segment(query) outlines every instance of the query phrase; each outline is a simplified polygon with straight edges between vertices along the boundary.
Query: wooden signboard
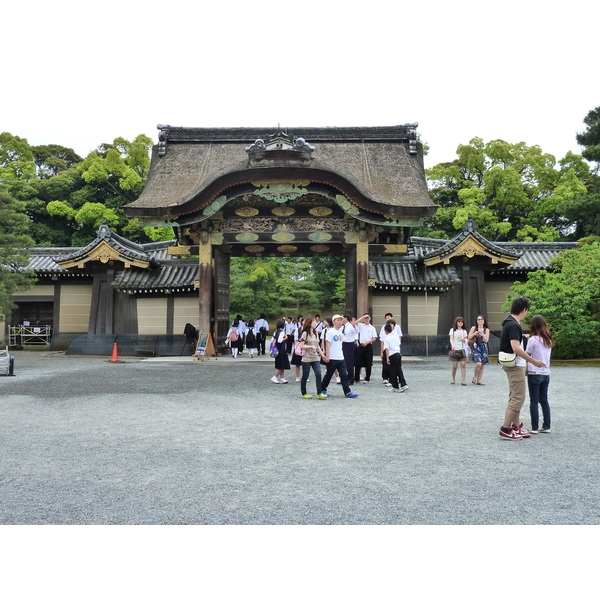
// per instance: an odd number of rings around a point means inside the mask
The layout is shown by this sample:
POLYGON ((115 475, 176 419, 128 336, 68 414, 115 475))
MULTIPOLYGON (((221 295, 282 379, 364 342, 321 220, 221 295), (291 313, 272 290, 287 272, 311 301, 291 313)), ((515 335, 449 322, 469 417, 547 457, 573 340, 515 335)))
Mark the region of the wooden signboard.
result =
POLYGON ((217 360, 217 357, 211 334, 209 333, 199 333, 198 340, 193 358, 195 360, 201 357, 203 362, 206 356, 213 355, 217 360))

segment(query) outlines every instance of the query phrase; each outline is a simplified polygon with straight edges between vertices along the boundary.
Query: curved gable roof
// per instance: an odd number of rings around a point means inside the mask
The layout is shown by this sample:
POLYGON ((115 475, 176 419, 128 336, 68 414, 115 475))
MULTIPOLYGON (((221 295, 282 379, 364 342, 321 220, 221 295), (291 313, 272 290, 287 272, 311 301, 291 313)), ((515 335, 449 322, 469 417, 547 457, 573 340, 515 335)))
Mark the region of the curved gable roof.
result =
POLYGON ((286 149, 254 155, 247 151, 257 139, 268 139, 273 132, 263 128, 214 129, 182 128, 159 126, 161 141, 153 150, 149 179, 141 197, 124 209, 130 217, 173 219, 198 210, 212 201, 226 189, 235 185, 270 178, 278 180, 298 178, 331 185, 360 205, 375 212, 399 215, 424 216, 434 214, 436 208, 428 194, 423 166, 422 147, 416 140, 416 124, 389 127, 353 128, 296 128, 287 130, 287 137, 309 142, 311 152, 298 152, 293 149, 286 149))

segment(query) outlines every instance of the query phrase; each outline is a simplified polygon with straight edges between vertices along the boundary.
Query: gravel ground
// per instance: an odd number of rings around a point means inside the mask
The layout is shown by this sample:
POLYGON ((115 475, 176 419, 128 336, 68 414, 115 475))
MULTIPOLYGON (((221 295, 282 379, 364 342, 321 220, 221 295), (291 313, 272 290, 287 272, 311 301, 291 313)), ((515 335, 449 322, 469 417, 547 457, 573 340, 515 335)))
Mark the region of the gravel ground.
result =
MULTIPOLYGON (((507 400, 507 379, 497 363, 486 367, 486 387, 450 385, 450 363, 444 358, 406 358, 403 366, 410 389, 403 394, 392 394, 381 384, 379 362, 370 385, 354 386, 358 399, 344 399, 341 386, 331 385, 327 401, 300 399, 299 383, 272 385, 273 360, 267 357, 194 361, 190 358, 128 359, 115 364, 106 357, 81 357, 28 351, 16 352, 15 377, 0 377, 0 398, 2 465, 0 473, 0 524, 340 524, 430 524, 600 524, 598 368, 553 367, 550 386, 553 432, 514 442, 497 437, 507 400)), ((529 423, 527 402, 522 417, 529 423)), ((467 382, 473 374, 469 363, 467 382)))

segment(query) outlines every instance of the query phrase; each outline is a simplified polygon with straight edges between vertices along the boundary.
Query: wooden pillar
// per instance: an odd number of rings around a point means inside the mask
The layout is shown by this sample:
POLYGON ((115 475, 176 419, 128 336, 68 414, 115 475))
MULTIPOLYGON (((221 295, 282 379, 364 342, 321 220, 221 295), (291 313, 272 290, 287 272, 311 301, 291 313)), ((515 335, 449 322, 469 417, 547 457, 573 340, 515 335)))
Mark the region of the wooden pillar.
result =
POLYGON ((356 245, 356 301, 357 317, 363 315, 368 309, 368 270, 369 254, 368 243, 365 232, 360 231, 359 240, 356 245))
POLYGON ((199 244, 199 328, 200 332, 211 333, 211 313, 212 301, 213 279, 212 256, 212 245, 207 232, 201 232, 199 244))

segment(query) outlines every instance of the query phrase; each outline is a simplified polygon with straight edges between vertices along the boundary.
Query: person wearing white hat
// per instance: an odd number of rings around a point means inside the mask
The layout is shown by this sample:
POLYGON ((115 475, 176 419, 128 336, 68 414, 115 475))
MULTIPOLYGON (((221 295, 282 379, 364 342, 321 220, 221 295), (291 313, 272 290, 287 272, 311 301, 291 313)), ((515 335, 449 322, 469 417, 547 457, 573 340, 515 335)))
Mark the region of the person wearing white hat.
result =
POLYGON ((322 382, 321 395, 328 396, 327 388, 335 371, 338 371, 343 389, 346 398, 356 398, 359 394, 352 392, 348 382, 348 375, 342 347, 344 337, 341 330, 343 318, 342 315, 336 314, 332 316, 333 327, 327 330, 325 341, 325 354, 323 358, 327 366, 327 370, 322 382))

